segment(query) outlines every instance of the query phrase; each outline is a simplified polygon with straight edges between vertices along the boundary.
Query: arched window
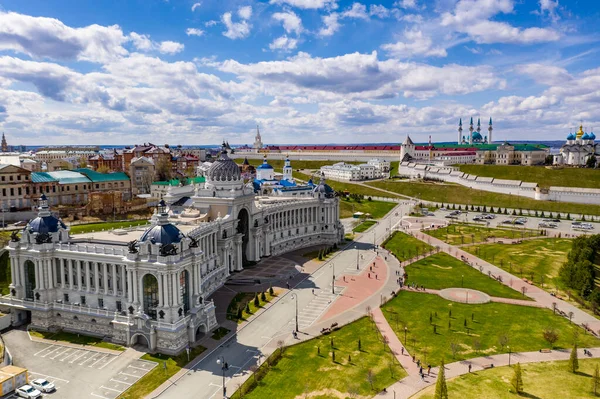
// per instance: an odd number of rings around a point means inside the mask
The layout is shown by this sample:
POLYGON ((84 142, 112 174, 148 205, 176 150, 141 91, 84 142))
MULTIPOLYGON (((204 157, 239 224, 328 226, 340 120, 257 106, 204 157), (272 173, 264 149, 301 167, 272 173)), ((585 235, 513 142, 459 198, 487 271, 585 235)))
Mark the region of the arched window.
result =
POLYGON ((157 318, 157 307, 159 302, 158 287, 158 282, 155 276, 151 274, 146 274, 143 278, 143 299, 144 313, 154 320, 158 319, 157 318))
POLYGON ((184 311, 186 315, 189 310, 190 306, 189 305, 189 271, 185 270, 180 273, 180 294, 182 299, 184 311))
POLYGON ((34 300, 34 290, 36 287, 36 280, 35 265, 32 261, 28 260, 24 263, 25 273, 25 298, 30 300, 34 300))

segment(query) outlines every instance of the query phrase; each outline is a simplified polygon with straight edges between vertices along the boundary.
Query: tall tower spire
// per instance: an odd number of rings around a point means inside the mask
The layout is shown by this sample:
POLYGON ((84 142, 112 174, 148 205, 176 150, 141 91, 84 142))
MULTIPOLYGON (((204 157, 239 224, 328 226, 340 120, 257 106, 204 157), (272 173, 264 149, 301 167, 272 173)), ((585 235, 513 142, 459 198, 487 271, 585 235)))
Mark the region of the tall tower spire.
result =
POLYGON ((8 152, 8 147, 7 143, 4 132, 2 135, 1 146, 1 151, 4 152, 8 152))
POLYGON ((492 136, 493 128, 492 123, 492 119, 490 116, 488 131, 488 144, 494 143, 493 142, 492 136))
POLYGON ((457 144, 459 144, 459 146, 462 142, 462 130, 463 132, 462 125, 462 118, 459 119, 458 135, 458 139, 457 144))
POLYGON ((263 146, 262 140, 259 129, 259 127, 257 124, 256 130, 255 141, 253 145, 253 148, 255 152, 258 152, 263 146))
POLYGON ((470 120, 469 135, 469 144, 473 144, 473 133, 474 129, 473 124, 473 119, 472 116, 470 120))
POLYGON ((478 118, 477 127, 477 132, 479 132, 480 134, 481 130, 481 125, 480 118, 478 118))

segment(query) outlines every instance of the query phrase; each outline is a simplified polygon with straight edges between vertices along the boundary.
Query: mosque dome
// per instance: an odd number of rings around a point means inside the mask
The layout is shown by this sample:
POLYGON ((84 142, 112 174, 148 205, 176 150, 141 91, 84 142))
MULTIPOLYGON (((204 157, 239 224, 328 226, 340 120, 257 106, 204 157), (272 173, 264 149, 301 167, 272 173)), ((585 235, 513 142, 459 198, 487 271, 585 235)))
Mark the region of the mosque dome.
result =
POLYGON ((65 224, 59 219, 50 213, 48 205, 48 201, 46 196, 43 193, 39 200, 39 212, 37 217, 29 222, 27 228, 30 232, 43 234, 44 233, 52 233, 57 232, 60 228, 65 229, 67 228, 65 224))
POLYGON ((224 144, 221 152, 219 156, 207 171, 207 176, 208 180, 213 181, 232 181, 241 179, 241 173, 239 167, 233 160, 229 158, 227 154, 227 150, 225 144, 224 144))
POLYGON ((483 139, 482 135, 478 132, 474 132, 473 135, 473 140, 475 141, 479 141, 483 140, 483 139))

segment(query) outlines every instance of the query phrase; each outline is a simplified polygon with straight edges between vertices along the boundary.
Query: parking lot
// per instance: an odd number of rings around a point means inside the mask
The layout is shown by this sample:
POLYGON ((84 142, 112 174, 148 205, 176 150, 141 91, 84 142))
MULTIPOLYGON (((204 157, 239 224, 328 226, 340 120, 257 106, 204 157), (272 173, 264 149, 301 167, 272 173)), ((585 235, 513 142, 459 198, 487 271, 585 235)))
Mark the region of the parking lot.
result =
POLYGON ((131 351, 119 353, 112 353, 99 350, 31 341, 26 331, 22 330, 13 330, 2 335, 7 347, 11 353, 16 366, 27 368, 30 374, 29 378, 44 378, 56 385, 57 391, 43 395, 49 398, 72 399, 78 398, 109 399, 114 399, 154 367, 156 363, 136 359, 140 354, 131 351))

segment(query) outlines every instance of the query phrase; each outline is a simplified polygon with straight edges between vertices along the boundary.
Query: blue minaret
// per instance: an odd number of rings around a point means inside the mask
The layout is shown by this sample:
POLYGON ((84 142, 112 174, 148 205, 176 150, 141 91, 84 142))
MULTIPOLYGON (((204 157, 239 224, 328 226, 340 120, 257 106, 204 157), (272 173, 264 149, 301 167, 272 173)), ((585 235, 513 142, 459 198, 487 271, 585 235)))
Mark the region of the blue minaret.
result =
POLYGON ((492 133, 493 129, 492 124, 492 119, 490 116, 488 131, 488 144, 491 144, 493 142, 492 137, 492 133))
POLYGON ((469 135, 469 144, 473 144, 473 133, 474 129, 473 124, 473 119, 472 116, 470 120, 469 135))
POLYGON ((462 143, 461 138, 462 140, 462 130, 463 132, 462 125, 462 118, 459 119, 458 136, 458 140, 457 144, 461 145, 460 144, 462 143))

